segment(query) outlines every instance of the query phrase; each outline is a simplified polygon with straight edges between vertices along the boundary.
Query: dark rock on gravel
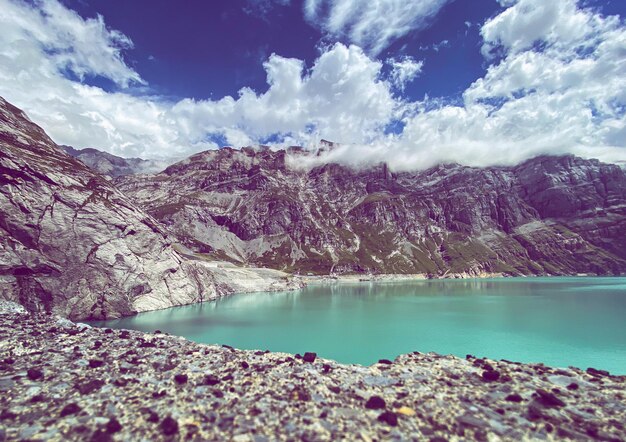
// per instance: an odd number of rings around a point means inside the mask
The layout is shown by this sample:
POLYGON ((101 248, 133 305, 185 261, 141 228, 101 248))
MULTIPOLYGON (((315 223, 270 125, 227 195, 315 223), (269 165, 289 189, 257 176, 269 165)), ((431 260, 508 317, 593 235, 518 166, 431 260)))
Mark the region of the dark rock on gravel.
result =
POLYGON ((82 395, 90 394, 94 392, 99 390, 106 383, 102 380, 98 379, 94 379, 84 382, 80 383, 75 386, 82 395))
POLYGON ((304 362, 313 363, 315 360, 317 356, 317 354, 313 352, 306 352, 303 357, 304 362))
POLYGON ((27 376, 30 380, 35 381, 42 379, 44 375, 42 370, 36 368, 32 368, 27 370, 27 376))
POLYGON ((383 409, 386 407, 386 403, 384 399, 378 396, 371 396, 367 401, 365 405, 366 408, 371 409, 383 409))
POLYGON ((396 413, 390 411, 386 411, 379 415, 377 419, 382 422, 386 423, 391 426, 395 426, 394 427, 398 425, 398 417, 396 413))
POLYGON ((166 416, 161 422, 160 427, 163 434, 168 436, 171 435, 177 434, 179 430, 179 426, 178 423, 175 419, 170 416, 166 416))
POLYGON ((118 420, 114 417, 107 422, 105 429, 106 428, 107 433, 116 433, 122 430, 122 426, 118 420))
POLYGON ((626 405, 626 376, 596 376, 575 368, 563 369, 482 359, 477 367, 469 360, 431 353, 399 355, 392 364, 346 365, 317 357, 314 364, 298 362, 289 354, 246 351, 198 344, 173 336, 159 335, 159 349, 141 348, 135 343, 154 337, 131 330, 132 342, 98 328, 84 328, 80 334, 70 337, 63 331, 76 326, 68 322, 44 339, 33 340, 28 348, 19 345, 27 336, 52 328, 57 318, 4 312, 0 301, 0 360, 15 359, 0 374, 0 440, 88 440, 119 441, 150 440, 230 440, 237 442, 308 440, 324 441, 331 440, 395 441, 410 440, 486 440, 511 442, 521 440, 626 440, 626 405), (508 379, 507 383, 481 381, 486 366, 508 379), (33 367, 45 371, 45 376, 35 383, 25 375, 33 367), (99 369, 88 368, 90 359, 105 359, 106 365, 99 369), (185 374, 188 379, 184 386, 175 387, 175 374, 185 374), (163 363, 176 362, 176 372, 162 370, 163 363), (565 387, 573 382, 580 387, 575 392, 565 387), (77 359, 74 346, 85 354, 77 359), (128 362, 135 358, 142 362, 139 366, 128 362), (103 343, 94 350, 96 340, 103 343))
POLYGON ((494 370, 485 370, 487 371, 483 371, 482 376, 483 380, 487 382, 493 382, 497 381, 500 377, 500 373, 494 370))
POLYGON ((174 377, 174 381, 178 384, 183 384, 187 383, 188 379, 188 375, 184 374, 176 374, 174 377))
POLYGON ((101 367, 105 365, 105 361, 97 359, 92 359, 88 361, 88 363, 90 368, 97 368, 101 367))
POLYGON ((539 403, 546 407, 562 407, 566 405, 562 400, 558 398, 555 394, 542 389, 536 389, 536 393, 538 397, 537 399, 539 403))
POLYGON ((514 394, 510 394, 505 397, 505 400, 510 402, 514 402, 518 403, 523 401, 523 399, 519 394, 513 393, 514 394))
POLYGON ((60 417, 64 417, 70 415, 75 414, 81 411, 81 407, 78 404, 74 403, 70 403, 63 408, 60 413, 60 417))

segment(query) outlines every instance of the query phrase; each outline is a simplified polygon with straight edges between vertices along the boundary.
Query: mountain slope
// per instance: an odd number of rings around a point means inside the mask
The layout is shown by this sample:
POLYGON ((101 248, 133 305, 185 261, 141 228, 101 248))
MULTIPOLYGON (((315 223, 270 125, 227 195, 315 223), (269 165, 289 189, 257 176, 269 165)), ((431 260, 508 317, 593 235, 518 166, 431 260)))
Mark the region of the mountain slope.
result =
POLYGON ((101 174, 115 177, 133 174, 157 172, 164 169, 167 165, 167 163, 137 158, 124 158, 91 148, 77 149, 70 146, 62 145, 60 147, 70 155, 78 159, 92 169, 101 174))
POLYGON ((309 170, 297 167, 306 153, 294 148, 288 152, 246 148, 240 150, 226 148, 197 154, 154 175, 126 176, 115 181, 118 188, 138 202, 191 249, 224 259, 298 272, 327 273, 424 273, 441 276, 447 273, 564 274, 614 274, 626 271, 626 176, 618 166, 568 156, 535 158, 515 167, 474 168, 457 165, 443 165, 419 172, 391 173, 384 164, 364 170, 354 170, 338 164, 326 164, 309 170))
POLYGON ((169 235, 156 220, 143 212, 107 180, 64 152, 37 126, 18 109, 0 98, 0 299, 16 301, 33 311, 47 311, 74 319, 95 319, 114 318, 138 312, 203 301, 237 291, 252 291, 293 288, 293 284, 284 273, 269 270, 224 268, 191 253, 184 255, 175 250, 169 235))

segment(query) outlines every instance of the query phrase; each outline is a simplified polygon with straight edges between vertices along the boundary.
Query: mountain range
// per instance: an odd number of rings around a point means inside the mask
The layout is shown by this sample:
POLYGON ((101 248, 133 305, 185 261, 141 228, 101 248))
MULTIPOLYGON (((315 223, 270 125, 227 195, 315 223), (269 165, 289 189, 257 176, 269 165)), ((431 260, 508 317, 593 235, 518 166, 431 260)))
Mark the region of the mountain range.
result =
POLYGON ((460 274, 475 276, 490 273, 511 275, 618 274, 626 270, 626 176, 619 166, 569 156, 540 156, 513 167, 474 168, 455 164, 445 164, 423 171, 394 173, 384 164, 362 169, 354 169, 338 164, 325 164, 310 168, 297 167, 310 152, 295 148, 285 150, 224 148, 219 150, 201 152, 154 175, 129 175, 116 180, 116 186, 140 205, 188 247, 216 259, 274 268, 297 273, 423 273, 433 276, 460 274))
MULTIPOLYGON (((446 163, 423 171, 395 172, 384 163, 358 169, 335 163, 312 164, 309 160, 320 153, 297 147, 277 151, 266 147, 225 148, 202 152, 169 166, 158 173, 139 173, 158 168, 158 163, 137 159, 128 160, 94 149, 79 150, 57 145, 18 108, 0 98, 0 298, 19 302, 31 310, 53 312, 75 319, 114 318, 143 311, 213 299, 232 292, 295 289, 303 283, 292 274, 422 274, 429 277, 504 275, 610 275, 626 273, 626 175, 620 166, 569 156, 539 156, 512 167, 477 168, 446 163)), ((333 143, 323 143, 324 149, 334 149, 333 143)))

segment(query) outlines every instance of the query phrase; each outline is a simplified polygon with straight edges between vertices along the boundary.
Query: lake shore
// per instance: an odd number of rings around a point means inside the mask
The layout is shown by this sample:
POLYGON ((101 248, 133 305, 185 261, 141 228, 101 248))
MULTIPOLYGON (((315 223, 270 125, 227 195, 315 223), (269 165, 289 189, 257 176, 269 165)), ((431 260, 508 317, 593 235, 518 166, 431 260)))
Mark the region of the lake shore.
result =
POLYGON ((347 439, 356 440, 521 440, 525 439, 622 440, 626 437, 626 378, 597 370, 557 369, 538 364, 520 364, 514 362, 413 353, 369 366, 344 365, 307 354, 303 356, 198 344, 168 334, 94 328, 51 316, 31 315, 11 303, 0 303, 0 440, 35 439, 58 440, 226 440, 246 441, 347 439))
POLYGON ((463 273, 447 273, 443 275, 430 275, 425 273, 411 274, 352 274, 330 275, 303 275, 295 276, 304 282, 302 283, 333 282, 371 282, 394 281, 410 281, 427 280, 450 279, 473 279, 500 278, 511 277, 502 273, 492 273, 488 272, 470 273, 465 272, 463 273))

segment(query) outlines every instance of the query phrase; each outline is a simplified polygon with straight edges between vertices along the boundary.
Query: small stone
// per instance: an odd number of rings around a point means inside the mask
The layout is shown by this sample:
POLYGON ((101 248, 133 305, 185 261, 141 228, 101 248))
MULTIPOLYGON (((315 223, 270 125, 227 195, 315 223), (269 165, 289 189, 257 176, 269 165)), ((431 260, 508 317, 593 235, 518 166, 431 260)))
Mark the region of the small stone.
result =
POLYGON ((304 362, 313 363, 315 360, 317 356, 317 354, 313 352, 306 352, 303 357, 304 362))
POLYGON ((188 376, 185 374, 176 374, 174 377, 174 381, 178 384, 183 384, 187 383, 188 379, 188 376))
POLYGON ((40 369, 34 368, 28 369, 27 376, 30 380, 34 381, 43 378, 43 373, 40 369))
POLYGON ((610 372, 609 372, 605 370, 601 370, 590 367, 585 371, 589 374, 593 376, 600 377, 610 376, 610 372))
POLYGON ((377 362, 380 364, 383 364, 390 365, 394 363, 390 360, 386 359, 381 359, 377 362))
POLYGON ((64 417, 70 415, 75 414, 81 411, 81 407, 79 406, 75 403, 70 403, 63 408, 60 413, 60 417, 64 417))
POLYGON ((401 414, 407 416, 414 416, 416 415, 416 411, 411 408, 404 406, 403 406, 396 410, 398 414, 401 414))
POLYGON ((81 394, 90 394, 100 389, 106 383, 99 379, 93 379, 86 382, 76 385, 76 387, 81 394))
POLYGON ((487 382, 493 382, 497 381, 500 377, 500 375, 498 371, 494 370, 487 370, 483 371, 482 376, 483 380, 487 382))
POLYGON ((567 385, 567 389, 570 390, 574 391, 579 389, 579 385, 576 383, 569 383, 571 384, 567 385))
POLYGON ((113 417, 107 422, 106 427, 106 431, 111 434, 116 433, 122 430, 123 427, 115 417, 113 417))
POLYGON ((366 403, 365 406, 368 409, 384 409, 386 406, 385 400, 382 398, 378 396, 371 396, 366 403))
POLYGON ((341 392, 341 388, 337 386, 331 385, 327 386, 327 388, 332 392, 336 394, 340 393, 341 392))
POLYGON ((162 433, 165 435, 173 435, 177 433, 178 433, 178 422, 173 418, 171 416, 167 416, 162 420, 160 425, 162 433))
POLYGON ((397 415, 393 412, 389 411, 386 411, 379 415, 377 419, 382 422, 386 423, 391 426, 397 426, 398 424, 398 419, 397 415))
POLYGON ((17 416, 17 414, 9 410, 2 410, 4 411, 0 412, 0 421, 3 420, 11 420, 16 418, 17 416))
POLYGON ((241 362, 241 367, 244 369, 248 369, 249 367, 249 366, 248 362, 244 361, 241 362))
POLYGON ((518 394, 516 393, 512 393, 514 394, 508 394, 510 395, 506 396, 505 400, 512 402, 516 402, 517 403, 522 402, 523 398, 518 394))
POLYGON ((540 404, 546 407, 562 407, 566 405, 562 400, 558 398, 555 394, 542 389, 537 389, 536 392, 538 396, 538 400, 540 404))
POLYGON ((97 368, 101 367, 106 363, 102 360, 96 359, 92 359, 88 361, 89 363, 89 367, 92 368, 97 368))
POLYGON ((212 375, 206 375, 202 384, 212 386, 218 384, 220 381, 216 376, 212 375))
POLYGON ((156 412, 152 411, 150 411, 148 416, 146 420, 153 423, 159 422, 159 416, 156 412))

